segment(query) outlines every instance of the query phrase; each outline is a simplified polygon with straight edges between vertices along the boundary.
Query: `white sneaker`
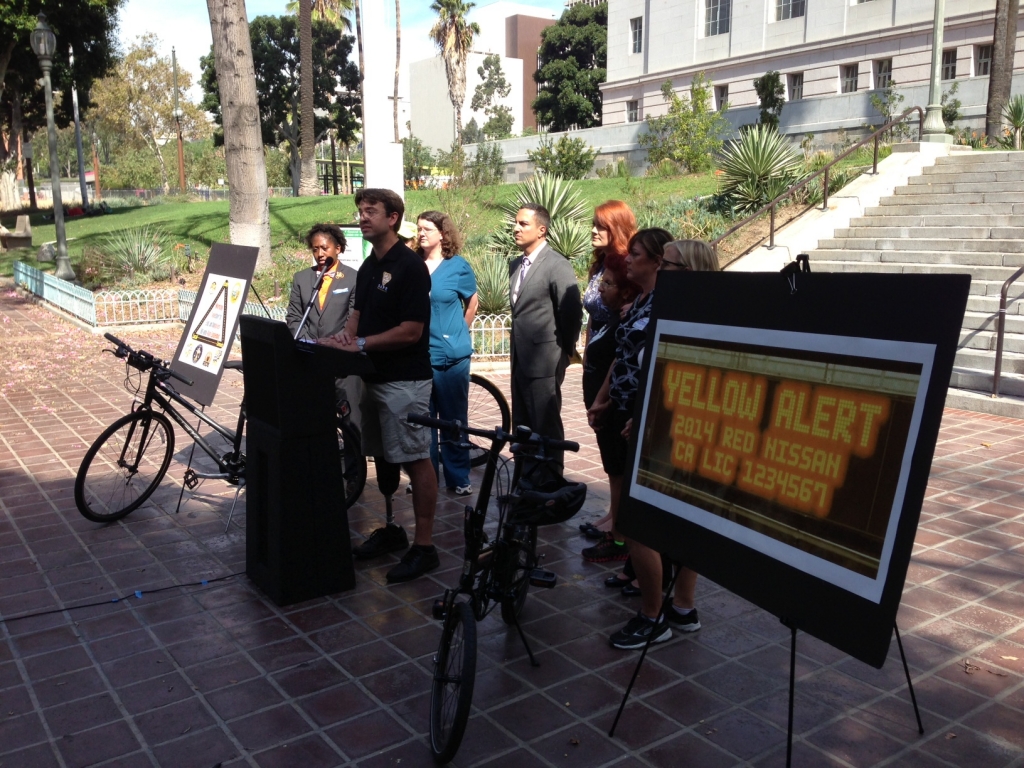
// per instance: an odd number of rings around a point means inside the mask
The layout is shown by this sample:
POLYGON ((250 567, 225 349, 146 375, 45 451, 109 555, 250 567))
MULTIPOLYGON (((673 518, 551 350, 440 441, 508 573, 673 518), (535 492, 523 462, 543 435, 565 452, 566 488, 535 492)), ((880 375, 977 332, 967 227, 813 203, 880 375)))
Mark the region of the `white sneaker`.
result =
POLYGON ((472 485, 468 484, 464 486, 459 486, 454 488, 454 493, 458 496, 470 496, 473 492, 472 485))

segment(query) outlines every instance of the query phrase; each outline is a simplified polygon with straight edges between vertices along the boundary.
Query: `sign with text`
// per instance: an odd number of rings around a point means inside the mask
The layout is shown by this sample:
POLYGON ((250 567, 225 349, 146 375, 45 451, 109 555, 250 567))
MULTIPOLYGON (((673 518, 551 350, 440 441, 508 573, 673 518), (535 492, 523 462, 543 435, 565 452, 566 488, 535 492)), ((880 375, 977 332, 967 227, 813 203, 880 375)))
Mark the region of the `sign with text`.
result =
MULTIPOLYGON (((916 312, 930 313, 936 321, 931 332, 900 334, 903 306, 872 302, 871 312, 890 321, 879 325, 853 293, 837 291, 866 279, 880 290, 891 275, 800 275, 797 294, 777 275, 694 275, 659 280, 645 358, 645 377, 635 411, 630 475, 624 495, 623 532, 668 552, 689 566, 814 635, 878 667, 884 659, 905 575, 965 303, 967 282, 956 275, 940 285, 954 294, 948 304, 910 302, 916 312), (848 335, 856 316, 871 335, 848 335), (710 312, 700 290, 707 296, 726 297, 710 312), (723 323, 731 314, 747 321, 744 325, 723 323), (674 287, 672 301, 664 301, 663 288, 674 287), (746 298, 740 309, 730 299, 746 298)), ((905 276, 896 276, 894 284, 909 284, 905 276)))

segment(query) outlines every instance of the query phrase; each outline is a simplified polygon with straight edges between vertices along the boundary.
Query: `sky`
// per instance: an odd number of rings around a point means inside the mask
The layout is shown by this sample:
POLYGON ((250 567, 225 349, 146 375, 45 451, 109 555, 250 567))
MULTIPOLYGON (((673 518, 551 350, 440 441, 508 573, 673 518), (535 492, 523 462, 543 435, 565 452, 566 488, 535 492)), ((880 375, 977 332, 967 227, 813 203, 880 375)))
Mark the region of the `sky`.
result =
MULTIPOLYGON (((195 102, 201 99, 199 59, 209 52, 212 40, 206 0, 175 0, 171 2, 159 2, 155 0, 127 0, 121 11, 118 38, 122 48, 127 48, 134 39, 150 31, 159 36, 161 53, 169 56, 173 46, 176 50, 179 68, 191 72, 193 87, 189 93, 195 102)), ((399 93, 407 97, 407 63, 435 56, 435 50, 427 35, 435 17, 430 8, 430 0, 406 0, 402 4, 402 82, 399 93)), ((246 7, 250 19, 260 15, 284 15, 287 0, 247 0, 246 7)), ((518 4, 532 6, 560 14, 564 7, 564 0, 515 0, 518 4)), ((389 24, 394 27, 394 4, 388 0, 368 0, 368 2, 386 2, 389 24)), ((490 4, 482 1, 479 6, 490 4)))

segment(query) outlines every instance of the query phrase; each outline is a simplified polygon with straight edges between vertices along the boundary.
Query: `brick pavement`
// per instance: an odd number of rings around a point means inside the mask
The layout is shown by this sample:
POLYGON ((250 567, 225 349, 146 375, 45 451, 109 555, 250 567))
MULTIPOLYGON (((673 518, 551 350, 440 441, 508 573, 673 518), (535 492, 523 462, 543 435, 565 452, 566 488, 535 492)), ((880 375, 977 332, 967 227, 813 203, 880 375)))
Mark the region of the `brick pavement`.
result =
MULTIPOLYGON (((442 569, 409 584, 387 588, 383 575, 395 560, 359 564, 356 590, 282 609, 270 603, 237 572, 244 569, 244 506, 225 535, 224 526, 233 489, 210 480, 174 515, 188 444, 180 433, 170 475, 148 504, 119 523, 103 527, 84 520, 73 506, 74 473, 89 443, 130 404, 121 363, 101 353, 104 341, 3 290, 0 294, 0 755, 0 767, 45 766, 424 766, 432 764, 425 741, 430 662, 440 631, 428 615, 431 601, 456 580, 461 544, 461 502, 442 493, 436 526, 442 569), (143 596, 85 608, 72 608, 135 592, 143 596)), ((899 620, 927 733, 918 736, 895 644, 883 670, 874 670, 801 633, 798 643, 795 765, 808 766, 1024 766, 1024 423, 947 409, 899 620)), ((611 650, 604 638, 638 607, 600 585, 610 569, 580 562, 584 541, 570 523, 541 530, 545 566, 560 576, 556 590, 530 592, 523 623, 543 666, 531 669, 518 638, 493 616, 482 623, 474 714, 455 766, 775 766, 784 765, 789 634, 774 618, 702 578, 697 592, 704 630, 652 649, 615 739, 605 736, 637 656, 611 650)), ((597 517, 608 499, 597 455, 577 398, 578 372, 569 372, 566 432, 585 446, 567 470, 592 484, 583 517, 597 517)), ((372 481, 349 517, 360 534, 378 525, 383 507, 372 481)), ((164 356, 172 351, 179 332, 131 329, 121 335, 164 356)), ((242 390, 229 372, 212 413, 230 420, 242 390)), ((410 503, 396 499, 398 521, 411 524, 410 503)))

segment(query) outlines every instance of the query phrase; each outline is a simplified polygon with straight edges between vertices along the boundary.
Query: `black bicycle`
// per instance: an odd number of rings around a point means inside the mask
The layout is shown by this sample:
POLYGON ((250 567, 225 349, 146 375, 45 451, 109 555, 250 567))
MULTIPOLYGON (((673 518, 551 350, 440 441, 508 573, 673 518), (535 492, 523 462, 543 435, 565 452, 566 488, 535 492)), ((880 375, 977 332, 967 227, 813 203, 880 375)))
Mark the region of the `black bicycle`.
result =
POLYGON ((537 568, 537 526, 567 521, 581 508, 586 496, 587 486, 549 475, 550 449, 579 451, 579 443, 547 438, 520 426, 513 435, 500 428, 485 430, 471 428, 456 421, 444 421, 410 413, 408 421, 438 429, 443 439, 465 444, 470 436, 490 440, 487 462, 476 505, 465 507, 464 528, 465 546, 464 563, 458 586, 445 591, 444 597, 434 603, 434 617, 443 620, 441 639, 435 658, 430 703, 430 743, 435 762, 448 763, 459 749, 470 714, 476 669, 476 624, 499 605, 504 623, 515 626, 533 665, 538 666, 518 620, 531 585, 548 588, 555 587, 556 574, 537 568), (494 485, 497 507, 496 532, 492 541, 484 529, 494 485), (510 479, 507 459, 499 454, 508 443, 517 459, 510 479))
MULTIPOLYGON (((197 472, 189 466, 184 478, 184 486, 193 490, 203 479, 221 479, 241 490, 245 483, 246 461, 243 444, 246 415, 244 396, 240 407, 236 428, 232 430, 218 423, 174 389, 169 380, 174 379, 190 385, 190 381, 171 369, 170 364, 143 350, 135 350, 108 332, 104 337, 117 346, 111 354, 126 361, 126 389, 137 397, 130 412, 113 423, 99 436, 86 453, 77 474, 74 491, 76 504, 83 517, 95 522, 112 522, 124 517, 142 505, 157 488, 167 471, 174 451, 175 436, 171 419, 217 464, 215 473, 197 472), (220 450, 205 439, 171 403, 184 408, 229 443, 227 451, 220 450), (138 399, 142 386, 141 375, 133 375, 131 369, 149 373, 144 394, 138 399)), ((347 509, 362 492, 366 478, 366 461, 360 454, 358 435, 339 415, 337 425, 340 452, 346 491, 344 503, 347 509)), ((226 361, 224 368, 242 370, 242 361, 226 361)), ((228 522, 234 509, 233 502, 228 522)))
MULTIPOLYGON (((497 424, 505 433, 511 429, 511 412, 508 402, 496 384, 479 374, 471 373, 468 394, 467 424, 497 424)), ((487 446, 473 444, 469 450, 471 467, 479 467, 486 463, 488 456, 487 446)))

